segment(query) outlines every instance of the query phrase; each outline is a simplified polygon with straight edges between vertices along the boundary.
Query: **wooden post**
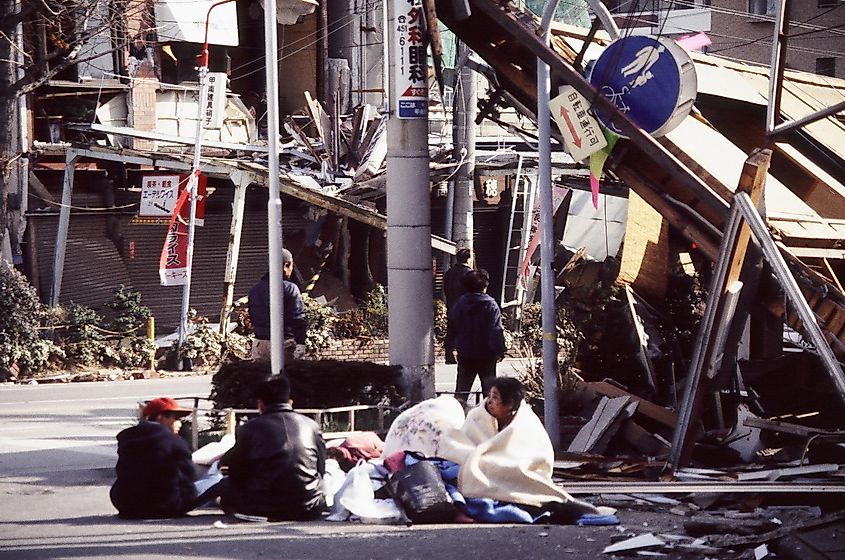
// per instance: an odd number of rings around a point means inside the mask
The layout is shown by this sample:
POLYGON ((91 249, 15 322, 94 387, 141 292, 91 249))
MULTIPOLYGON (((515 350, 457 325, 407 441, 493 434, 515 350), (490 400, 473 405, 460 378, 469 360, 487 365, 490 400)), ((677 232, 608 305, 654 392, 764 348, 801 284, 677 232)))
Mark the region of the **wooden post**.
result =
POLYGON ((147 318, 146 332, 148 340, 153 344, 153 348, 150 352, 150 370, 156 370, 156 359, 155 336, 155 320, 153 315, 147 318))

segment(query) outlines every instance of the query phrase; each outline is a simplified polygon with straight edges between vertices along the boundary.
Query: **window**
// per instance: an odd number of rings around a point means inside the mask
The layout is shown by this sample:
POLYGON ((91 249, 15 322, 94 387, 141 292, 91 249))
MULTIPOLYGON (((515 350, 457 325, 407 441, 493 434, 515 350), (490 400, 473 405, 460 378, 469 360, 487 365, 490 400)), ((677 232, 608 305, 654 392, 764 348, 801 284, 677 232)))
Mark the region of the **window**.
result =
POLYGON ((826 76, 834 77, 836 73, 836 58, 832 57, 822 57, 820 58, 816 58, 816 74, 826 76))
POLYGON ((755 15, 773 15, 775 11, 775 0, 748 0, 748 13, 755 15))

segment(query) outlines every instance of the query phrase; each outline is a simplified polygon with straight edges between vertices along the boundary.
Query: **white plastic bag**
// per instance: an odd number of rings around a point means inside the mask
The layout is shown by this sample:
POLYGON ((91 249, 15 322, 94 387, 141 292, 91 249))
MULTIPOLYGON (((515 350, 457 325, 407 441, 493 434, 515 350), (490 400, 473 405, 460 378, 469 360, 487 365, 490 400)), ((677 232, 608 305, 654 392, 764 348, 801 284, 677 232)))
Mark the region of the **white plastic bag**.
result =
POLYGON ((331 515, 326 519, 332 521, 344 521, 352 517, 359 518, 362 523, 386 524, 399 522, 403 521, 403 515, 393 499, 376 499, 374 490, 383 486, 384 481, 373 464, 361 460, 348 473, 343 485, 335 495, 331 515), (371 480, 371 474, 375 479, 371 480))
POLYGON ((329 508, 333 508, 335 495, 342 487, 346 479, 346 474, 340 467, 338 463, 335 459, 326 459, 325 472, 322 479, 322 486, 323 494, 326 504, 329 508))

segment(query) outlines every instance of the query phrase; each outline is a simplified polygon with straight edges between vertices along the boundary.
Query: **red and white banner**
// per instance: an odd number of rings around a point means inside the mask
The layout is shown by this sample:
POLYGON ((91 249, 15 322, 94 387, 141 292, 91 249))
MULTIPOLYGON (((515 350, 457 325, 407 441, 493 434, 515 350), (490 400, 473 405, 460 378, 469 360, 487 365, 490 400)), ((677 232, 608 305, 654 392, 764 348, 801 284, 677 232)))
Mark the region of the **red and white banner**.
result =
POLYGON ((186 202, 191 191, 184 188, 176 201, 169 224, 166 238, 160 255, 159 272, 161 285, 166 286, 183 285, 187 284, 190 277, 190 270, 188 266, 188 240, 187 221, 180 216, 183 207, 187 207, 186 202))

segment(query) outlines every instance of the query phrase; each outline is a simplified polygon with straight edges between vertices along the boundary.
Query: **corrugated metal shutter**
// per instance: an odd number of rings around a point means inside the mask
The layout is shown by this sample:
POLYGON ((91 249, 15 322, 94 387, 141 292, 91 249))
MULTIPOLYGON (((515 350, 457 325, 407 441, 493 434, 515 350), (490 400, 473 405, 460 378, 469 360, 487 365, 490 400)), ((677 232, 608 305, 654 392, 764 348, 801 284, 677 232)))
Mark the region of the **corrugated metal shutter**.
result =
MULTIPOLYGON (((217 199, 215 204, 210 204, 207 210, 204 226, 196 230, 191 292, 191 306, 212 322, 218 322, 224 291, 223 281, 231 220, 232 189, 220 189, 208 200, 217 199)), ((129 261, 128 268, 134 284, 143 295, 145 304, 153 309, 161 332, 171 331, 178 327, 182 293, 181 287, 164 287, 159 284, 158 261, 166 230, 165 226, 129 224, 125 236, 127 245, 135 241, 134 258, 129 261)), ((267 270, 267 247, 266 190, 259 188, 248 189, 235 290, 235 299, 247 294, 249 290, 267 270)), ((302 229, 303 219, 298 206, 285 199, 283 206, 283 236, 302 229)))
MULTIPOLYGON (((123 258, 110 239, 106 237, 106 215, 72 215, 70 222, 65 269, 61 298, 62 303, 73 301, 97 309, 112 297, 113 290, 121 283, 141 292, 143 303, 151 309, 156 319, 158 333, 164 334, 175 330, 179 322, 182 288, 160 286, 158 271, 159 257, 167 226, 130 223, 131 216, 119 216, 123 241, 123 258)), ((231 204, 233 193, 232 188, 219 188, 209 199, 204 226, 196 230, 194 264, 191 292, 191 306, 212 322, 217 322, 224 293, 223 280, 231 221, 231 204)), ((252 285, 267 271, 267 249, 266 190, 262 188, 249 188, 247 197, 235 294, 235 298, 247 294, 252 285)), ((58 219, 56 214, 34 216, 32 241, 36 246, 37 269, 39 274, 39 289, 43 299, 48 300, 51 288, 55 238, 58 219)), ((285 197, 283 203, 284 237, 302 229, 304 221, 299 203, 285 197)))
MULTIPOLYGON (((116 287, 122 284, 131 288, 132 282, 125 263, 113 241, 106 236, 107 215, 79 214, 74 216, 70 221, 60 301, 63 305, 72 302, 91 307, 100 311, 103 303, 110 300, 116 287)), ((58 217, 56 213, 30 216, 35 234, 33 241, 36 245, 39 293, 44 301, 49 300, 53 278, 53 265, 58 217)), ((130 216, 116 216, 122 225, 128 223, 130 216)))

